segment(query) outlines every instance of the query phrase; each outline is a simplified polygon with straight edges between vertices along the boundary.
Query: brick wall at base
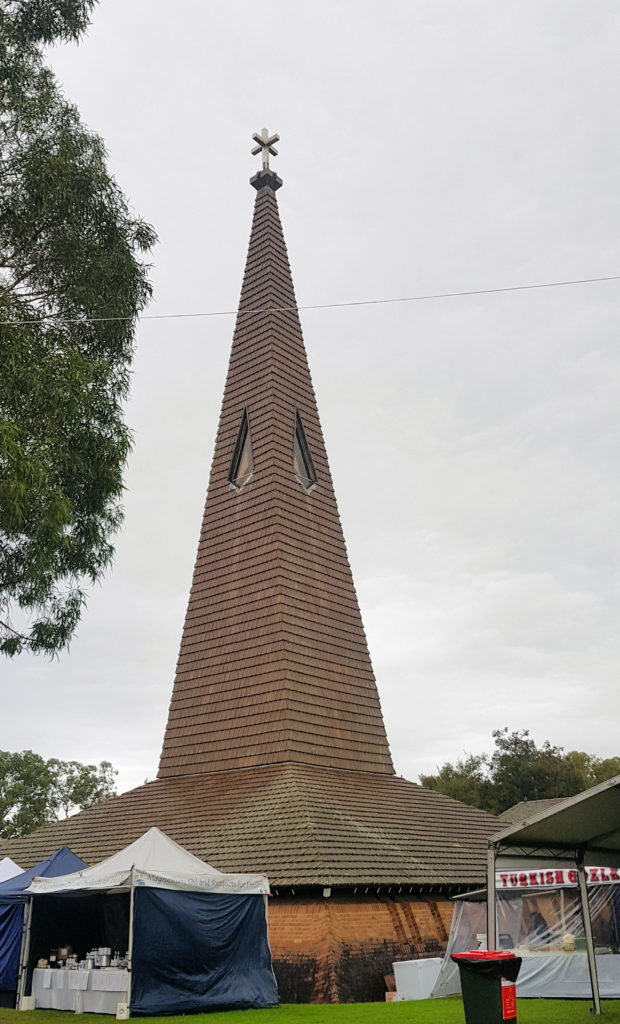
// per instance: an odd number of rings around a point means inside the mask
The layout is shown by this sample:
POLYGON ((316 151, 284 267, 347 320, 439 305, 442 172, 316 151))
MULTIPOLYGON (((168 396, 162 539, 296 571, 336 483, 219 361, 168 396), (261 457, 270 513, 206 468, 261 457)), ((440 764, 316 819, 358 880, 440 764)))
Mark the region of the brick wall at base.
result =
POLYGON ((442 955, 445 950, 452 913, 452 903, 446 899, 340 895, 327 898, 274 896, 269 902, 269 938, 281 1002, 332 1002, 383 1001, 386 989, 384 975, 391 973, 393 961, 442 955))

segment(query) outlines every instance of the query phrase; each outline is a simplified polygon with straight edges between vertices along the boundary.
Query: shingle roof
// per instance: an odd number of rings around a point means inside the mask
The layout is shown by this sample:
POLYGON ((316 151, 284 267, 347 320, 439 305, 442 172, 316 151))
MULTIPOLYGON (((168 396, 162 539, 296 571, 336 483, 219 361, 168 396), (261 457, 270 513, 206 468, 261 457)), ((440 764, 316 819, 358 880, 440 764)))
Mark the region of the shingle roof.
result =
POLYGON ((257 190, 251 237, 196 562, 158 777, 292 761, 393 774, 380 705, 341 527, 302 336, 275 192, 270 186, 257 190), (230 486, 229 474, 244 410, 247 414, 254 466, 252 477, 239 491, 230 486), (301 418, 317 480, 309 494, 294 475, 293 454, 296 414, 301 418))
POLYGON ((497 818, 398 777, 293 764, 283 764, 254 769, 156 780, 59 823, 51 824, 24 838, 0 844, 0 855, 7 853, 26 868, 64 843, 91 865, 112 854, 155 825, 198 857, 225 871, 260 871, 267 874, 272 885, 477 885, 484 881, 487 838, 497 830, 497 818))
POLYGON ((521 801, 502 812, 497 817, 504 822, 512 824, 517 824, 524 820, 549 808, 565 799, 565 797, 559 797, 555 798, 546 798, 521 801))

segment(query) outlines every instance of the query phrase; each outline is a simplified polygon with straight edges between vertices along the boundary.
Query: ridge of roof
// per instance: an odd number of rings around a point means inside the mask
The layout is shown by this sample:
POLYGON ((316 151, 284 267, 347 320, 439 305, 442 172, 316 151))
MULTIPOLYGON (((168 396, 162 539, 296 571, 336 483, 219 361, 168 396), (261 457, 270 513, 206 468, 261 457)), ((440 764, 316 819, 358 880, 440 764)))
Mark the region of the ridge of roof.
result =
POLYGON ((275 191, 279 179, 266 167, 251 182, 257 190, 250 239, 201 532, 159 768, 159 779, 219 770, 226 771, 288 761, 389 774, 394 773, 377 690, 343 536, 305 350, 275 191), (234 477, 241 455, 247 458, 243 477, 234 477), (315 479, 297 471, 304 463, 315 479))

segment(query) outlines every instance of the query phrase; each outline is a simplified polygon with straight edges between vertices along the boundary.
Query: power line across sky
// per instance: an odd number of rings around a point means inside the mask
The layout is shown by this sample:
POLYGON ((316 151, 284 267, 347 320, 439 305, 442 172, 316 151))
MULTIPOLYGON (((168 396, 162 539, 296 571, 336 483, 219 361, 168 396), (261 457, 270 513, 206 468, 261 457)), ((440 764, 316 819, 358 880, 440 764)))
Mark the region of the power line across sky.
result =
MULTIPOLYGON (((559 288, 620 280, 620 274, 607 276, 515 285, 500 287, 431 293, 400 297, 358 300, 313 304, 240 310, 236 309, 140 315, 139 320, 182 319, 233 316, 239 313, 250 314, 273 312, 304 311, 403 303, 497 294, 545 289, 559 288)), ((106 317, 66 317, 56 314, 50 314, 34 320, 8 321, 0 321, 0 326, 25 326, 47 320, 65 323, 93 323, 133 319, 125 316, 106 317)))

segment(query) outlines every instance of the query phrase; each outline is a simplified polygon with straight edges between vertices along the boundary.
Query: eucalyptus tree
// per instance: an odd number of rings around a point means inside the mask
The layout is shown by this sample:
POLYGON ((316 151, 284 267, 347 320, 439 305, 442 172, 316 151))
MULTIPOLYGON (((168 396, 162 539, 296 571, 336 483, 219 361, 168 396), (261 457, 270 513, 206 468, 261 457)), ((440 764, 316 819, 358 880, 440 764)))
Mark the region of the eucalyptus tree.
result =
POLYGON ((620 773, 620 756, 605 758, 579 751, 564 752, 563 748, 551 744, 547 739, 539 747, 526 729, 511 732, 506 727, 493 731, 494 749, 491 753, 469 754, 453 763, 447 762, 433 775, 420 775, 422 786, 498 815, 520 801, 572 796, 620 773))
POLYGON ((132 442, 121 408, 127 395, 136 321, 151 294, 144 257, 156 240, 153 228, 131 213, 127 200, 107 167, 103 140, 85 127, 75 106, 66 100, 44 58, 43 47, 55 42, 79 41, 97 0, 3 0, 0 10, 0 650, 10 656, 25 650, 53 654, 68 645, 80 618, 87 586, 101 578, 113 555, 112 538, 122 519, 123 470, 132 442))
POLYGON ((12 838, 25 835, 46 823, 66 818, 77 810, 93 806, 115 796, 116 771, 109 762, 103 761, 96 765, 51 758, 47 760, 32 751, 11 752, 0 750, 0 838, 12 838))

